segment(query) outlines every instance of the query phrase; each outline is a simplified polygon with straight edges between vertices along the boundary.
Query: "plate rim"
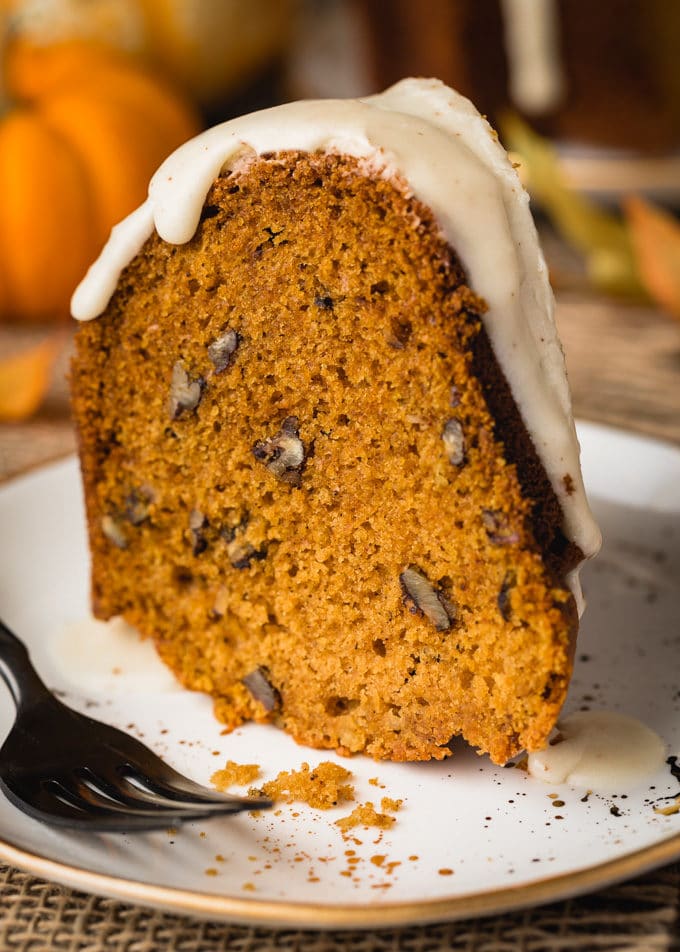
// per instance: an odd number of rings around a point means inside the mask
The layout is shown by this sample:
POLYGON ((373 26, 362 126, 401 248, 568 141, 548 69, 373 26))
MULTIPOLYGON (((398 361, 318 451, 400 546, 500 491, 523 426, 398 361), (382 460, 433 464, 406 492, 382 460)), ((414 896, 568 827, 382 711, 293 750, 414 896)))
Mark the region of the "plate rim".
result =
POLYGON ((93 871, 42 857, 0 839, 0 858, 24 871, 78 890, 159 909, 175 915, 182 914, 204 919, 275 928, 302 928, 318 930, 338 930, 404 927, 499 914, 561 900, 620 882, 680 859, 680 832, 659 842, 598 865, 495 890, 421 901, 355 905, 282 901, 270 899, 245 898, 167 887, 93 871))
MULTIPOLYGON (((78 890, 158 909, 171 914, 191 915, 197 918, 248 925, 323 930, 369 929, 412 926, 500 914, 564 899, 617 883, 680 859, 680 831, 654 843, 602 863, 516 885, 462 895, 412 901, 348 904, 316 903, 232 896, 164 886, 86 869, 82 866, 47 858, 16 845, 6 835, 0 835, 0 860, 28 873, 78 890)), ((0 493, 70 464, 78 458, 74 453, 65 455, 0 482, 0 493)), ((674 442, 597 421, 579 419, 576 423, 620 437, 633 438, 680 452, 680 447, 674 442)))

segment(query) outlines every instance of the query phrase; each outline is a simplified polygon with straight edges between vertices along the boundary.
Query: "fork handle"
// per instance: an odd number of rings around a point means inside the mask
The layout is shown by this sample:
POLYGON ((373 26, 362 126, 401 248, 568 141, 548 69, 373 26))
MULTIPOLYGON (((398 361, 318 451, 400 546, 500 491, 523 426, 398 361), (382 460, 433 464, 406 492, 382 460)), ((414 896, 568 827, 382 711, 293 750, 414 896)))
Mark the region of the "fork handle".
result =
POLYGON ((26 708, 41 700, 50 693, 36 671, 31 661, 26 647, 0 619, 0 675, 8 686, 17 709, 26 708))

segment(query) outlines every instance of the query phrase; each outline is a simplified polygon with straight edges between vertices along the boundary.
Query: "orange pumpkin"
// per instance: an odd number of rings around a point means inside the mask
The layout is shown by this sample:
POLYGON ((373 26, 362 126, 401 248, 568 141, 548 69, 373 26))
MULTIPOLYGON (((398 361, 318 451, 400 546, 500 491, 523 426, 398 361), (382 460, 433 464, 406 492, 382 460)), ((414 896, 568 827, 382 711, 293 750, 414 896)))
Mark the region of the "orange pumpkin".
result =
POLYGON ((296 4, 293 0, 211 0, 137 0, 137 6, 143 16, 146 52, 149 60, 159 65, 202 102, 209 104, 244 86, 279 57, 288 43, 296 4))
POLYGON ((85 39, 138 55, 146 62, 168 75, 203 104, 215 104, 253 80, 282 54, 288 42, 295 13, 299 0, 0 0, 0 33, 4 27, 37 46, 49 46, 64 40, 85 39))
POLYGON ((145 199, 149 178, 162 159, 180 143, 198 131, 199 123, 192 109, 167 86, 118 53, 86 43, 76 41, 40 48, 16 42, 5 53, 5 90, 12 104, 0 120, 0 317, 28 320, 50 320, 67 314, 71 294, 85 270, 98 253, 112 226, 145 199))

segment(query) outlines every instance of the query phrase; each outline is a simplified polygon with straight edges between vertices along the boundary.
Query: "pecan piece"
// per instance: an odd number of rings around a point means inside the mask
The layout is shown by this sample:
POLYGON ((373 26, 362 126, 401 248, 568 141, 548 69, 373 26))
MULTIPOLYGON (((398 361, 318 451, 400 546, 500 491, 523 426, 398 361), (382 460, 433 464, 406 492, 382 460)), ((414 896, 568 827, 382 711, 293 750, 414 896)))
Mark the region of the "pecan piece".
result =
POLYGON ((399 579, 404 596, 404 602, 408 605, 411 612, 424 614, 435 626, 436 630, 443 631, 450 629, 456 617, 456 610, 454 605, 444 594, 441 590, 436 589, 417 566, 411 564, 400 574, 399 579))
POLYGON ((451 418, 446 423, 442 432, 442 438, 448 458, 452 465, 461 466, 465 461, 465 441, 463 428, 459 420, 455 418, 451 418))
POLYGON ((138 526, 142 523, 149 517, 150 509, 150 505, 154 500, 155 495, 152 489, 147 486, 136 489, 132 489, 125 499, 125 515, 129 523, 134 526, 138 526))
POLYGON ((390 323, 391 335, 388 344, 395 349, 403 349, 408 343, 412 334, 412 323, 404 318, 393 317, 390 323))
POLYGON ((197 557, 207 549, 208 543, 203 531, 208 525, 208 520, 200 510, 194 509, 189 516, 189 527, 193 542, 192 554, 197 557))
POLYGON ((239 346, 241 339, 240 335, 232 329, 228 329, 207 347, 208 356, 214 367, 215 373, 220 373, 226 369, 230 364, 233 356, 239 346))
POLYGON ((227 544, 227 555, 232 566, 237 569, 245 569, 250 567, 252 561, 260 561, 266 558, 267 554, 266 548, 256 549, 251 543, 236 538, 227 544))
POLYGON ((505 621, 509 621, 512 613, 512 609, 510 597, 511 590, 516 584, 516 572, 510 568, 506 573, 503 579, 497 598, 497 606, 502 617, 505 621))
POLYGON ((269 672, 263 666, 259 666, 243 678, 242 682, 253 698, 261 704, 266 712, 270 713, 279 707, 281 703, 281 698, 279 693, 275 687, 269 682, 269 672))
POLYGON ((482 523, 487 532, 490 541, 495 545, 506 545, 518 543, 520 540, 519 532, 513 530, 510 524, 509 517, 502 510, 494 510, 484 509, 482 512, 482 523))
POLYGON ((295 487, 299 487, 301 483, 301 475, 305 460, 305 447, 299 436, 299 423, 297 417, 291 416, 284 421, 279 432, 270 438, 257 441, 254 445, 252 451, 256 459, 264 464, 269 471, 279 479, 295 487))
POLYGON ((243 537, 247 530, 250 520, 250 514, 246 511, 241 515, 240 520, 237 524, 220 530, 220 534, 226 544, 227 555, 231 565, 238 569, 245 569, 250 567, 252 561, 259 561, 265 559, 267 555, 267 548, 264 544, 260 549, 256 549, 254 545, 243 537))
POLYGON ((100 525, 104 536, 113 544, 120 549, 123 550, 128 547, 128 542, 123 529, 119 521, 110 514, 107 514, 102 517, 100 525))
POLYGON ((214 619, 221 619, 225 614, 227 610, 229 599, 229 594, 227 588, 222 585, 217 592, 213 606, 210 612, 210 616, 214 619))
POLYGON ((172 420, 179 418, 183 412, 195 410, 200 403, 205 385, 205 380, 201 377, 194 379, 190 378, 181 361, 176 361, 173 366, 168 405, 168 412, 172 420))

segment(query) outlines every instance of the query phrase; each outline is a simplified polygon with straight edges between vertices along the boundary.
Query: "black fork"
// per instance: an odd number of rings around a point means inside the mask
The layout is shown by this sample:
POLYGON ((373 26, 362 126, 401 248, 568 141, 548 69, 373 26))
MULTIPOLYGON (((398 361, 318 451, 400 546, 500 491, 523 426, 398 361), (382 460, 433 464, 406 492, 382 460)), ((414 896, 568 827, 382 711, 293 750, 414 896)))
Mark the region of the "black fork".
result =
POLYGON ((196 783, 174 770, 138 740, 119 730, 69 708, 52 694, 39 677, 22 642, 0 620, 0 674, 8 686, 16 707, 16 720, 0 752, 0 787, 13 804, 29 815, 44 822, 72 829, 94 832, 120 832, 166 828, 187 820, 204 819, 214 816, 270 808, 273 802, 265 798, 237 797, 218 794, 196 783))

